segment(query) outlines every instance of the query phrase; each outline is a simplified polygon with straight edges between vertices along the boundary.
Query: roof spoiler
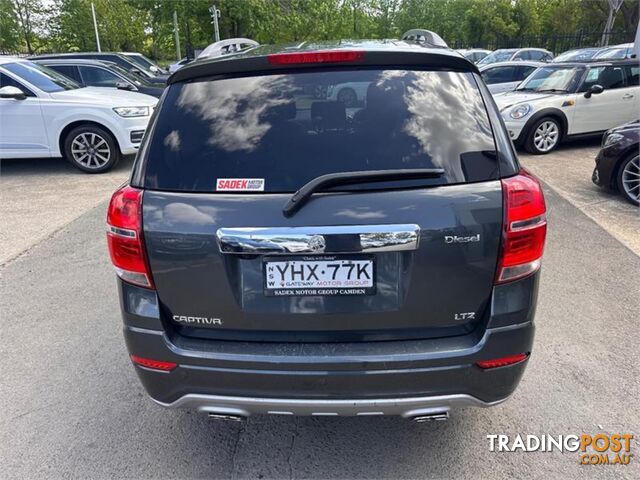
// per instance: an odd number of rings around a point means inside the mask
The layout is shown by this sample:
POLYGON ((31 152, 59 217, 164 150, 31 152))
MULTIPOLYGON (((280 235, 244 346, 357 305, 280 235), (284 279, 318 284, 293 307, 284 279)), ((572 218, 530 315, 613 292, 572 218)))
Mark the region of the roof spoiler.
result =
POLYGON ((446 43, 439 35, 432 31, 424 29, 411 29, 406 32, 402 35, 401 40, 406 41, 410 41, 420 43, 424 43, 433 46, 448 48, 448 46, 446 43))
POLYGON ((234 53, 242 51, 252 47, 259 46, 259 43, 253 40, 246 38, 232 38, 219 41, 211 44, 204 49, 197 57, 198 59, 207 58, 212 58, 234 53))

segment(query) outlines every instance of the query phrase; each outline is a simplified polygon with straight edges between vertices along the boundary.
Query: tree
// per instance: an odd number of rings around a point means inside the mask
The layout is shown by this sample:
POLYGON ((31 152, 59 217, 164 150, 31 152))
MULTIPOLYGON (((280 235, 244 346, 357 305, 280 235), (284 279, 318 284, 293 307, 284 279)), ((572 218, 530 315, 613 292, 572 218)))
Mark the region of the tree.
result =
POLYGON ((19 26, 26 44, 27 50, 29 54, 34 54, 34 44, 36 40, 36 32, 39 28, 42 15, 46 10, 41 0, 14 0, 15 11, 17 15, 19 26))
POLYGON ((374 19, 375 25, 375 31, 378 38, 391 38, 400 36, 403 32, 400 32, 396 25, 396 17, 401 5, 401 0, 379 0, 377 3, 377 11, 374 19))
POLYGON ((540 22, 538 0, 517 0, 513 5, 513 13, 512 17, 517 27, 516 37, 521 37, 527 35, 534 35, 538 33, 540 29, 540 22))
MULTIPOLYGON (((221 11, 220 28, 222 38, 249 37, 263 43, 308 42, 356 38, 398 38, 404 31, 414 28, 426 28, 436 31, 453 47, 487 46, 491 47, 520 46, 525 39, 529 46, 556 47, 545 40, 566 34, 568 41, 566 47, 598 44, 601 35, 585 35, 603 31, 609 12, 608 0, 214 0, 221 11)), ((173 28, 173 11, 177 13, 181 44, 187 48, 203 48, 214 40, 209 10, 213 0, 94 0, 102 46, 106 50, 139 50, 155 58, 173 58, 175 51, 173 28)), ((60 51, 95 50, 96 45, 91 16, 91 0, 0 0, 0 49, 14 49, 31 53, 43 48, 60 51)), ((639 0, 624 0, 613 24, 614 30, 630 32, 631 38, 637 26, 639 0)), ((616 41, 625 41, 622 35, 616 35, 616 41)))
POLYGON ((608 45, 609 41, 610 34, 614 24, 616 15, 621 7, 624 0, 608 0, 609 7, 607 20, 605 24, 603 34, 602 33, 601 45, 608 45))
POLYGON ((13 2, 9 0, 0 0, 0 53, 9 53, 18 52, 21 48, 21 42, 19 33, 20 29, 17 16, 13 2))
POLYGON ((57 0, 55 7, 58 13, 51 25, 51 36, 50 41, 52 49, 63 52, 68 51, 86 51, 97 50, 90 3, 85 0, 57 0))
POLYGON ((617 16, 616 21, 623 31, 632 32, 637 29, 640 18, 640 4, 639 0, 624 0, 620 9, 621 14, 617 16))

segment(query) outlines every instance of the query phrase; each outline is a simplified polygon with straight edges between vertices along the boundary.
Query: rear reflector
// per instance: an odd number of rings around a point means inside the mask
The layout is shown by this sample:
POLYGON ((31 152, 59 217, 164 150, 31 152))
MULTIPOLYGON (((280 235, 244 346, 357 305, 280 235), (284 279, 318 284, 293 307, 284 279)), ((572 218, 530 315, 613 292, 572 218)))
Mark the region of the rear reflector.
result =
POLYGON ((304 64, 354 62, 364 59, 364 51, 345 51, 340 50, 336 51, 304 52, 282 53, 267 55, 268 63, 275 65, 304 64))
POLYGON ((519 363, 527 359, 529 354, 527 353, 521 353, 517 354, 495 359, 480 361, 475 364, 482 369, 488 369, 501 367, 505 366, 512 365, 519 363))
POLYGON ((141 211, 142 191, 131 187, 127 185, 116 191, 112 197, 108 208, 107 219, 107 239, 111 260, 119 277, 130 283, 149 288, 154 288, 144 249, 141 224, 141 211))
POLYGON ((161 361, 144 358, 133 355, 130 355, 131 360, 136 364, 149 369, 164 371, 171 371, 177 367, 177 363, 171 362, 161 361))
POLYGON ((504 226, 502 243, 498 266, 496 282, 502 283, 518 279, 531 274, 539 269, 544 248, 547 224, 546 219, 546 208, 542 189, 537 179, 523 169, 518 175, 501 180, 503 189, 504 205, 504 226))

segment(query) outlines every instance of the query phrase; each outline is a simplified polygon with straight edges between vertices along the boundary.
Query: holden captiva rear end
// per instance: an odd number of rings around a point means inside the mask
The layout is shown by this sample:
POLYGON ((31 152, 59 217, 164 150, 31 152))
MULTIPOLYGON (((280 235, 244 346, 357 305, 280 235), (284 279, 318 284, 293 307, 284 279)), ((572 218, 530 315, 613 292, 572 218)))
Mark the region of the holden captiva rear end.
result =
POLYGON ((255 414, 312 415, 398 415, 417 419, 446 418, 452 406, 492 406, 507 399, 520 381, 532 348, 539 271, 546 233, 545 203, 539 182, 520 167, 498 112, 474 65, 449 49, 408 42, 386 41, 312 47, 257 47, 243 54, 192 63, 174 74, 152 120, 128 184, 114 194, 108 211, 108 243, 118 279, 126 342, 137 373, 152 399, 163 406, 193 408, 215 417, 239 418, 255 414))

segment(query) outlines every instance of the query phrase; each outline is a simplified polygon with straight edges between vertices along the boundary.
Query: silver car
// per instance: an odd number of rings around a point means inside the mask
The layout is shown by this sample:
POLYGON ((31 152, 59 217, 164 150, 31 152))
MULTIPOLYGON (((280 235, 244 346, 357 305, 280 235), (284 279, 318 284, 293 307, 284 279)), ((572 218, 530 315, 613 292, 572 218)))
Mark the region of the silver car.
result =
POLYGON ((547 50, 539 48, 513 48, 509 49, 502 49, 496 50, 482 59, 477 64, 480 66, 507 61, 542 61, 546 62, 552 60, 554 56, 553 53, 547 50))
POLYGON ((479 68, 482 77, 492 94, 512 91, 525 79, 539 67, 545 65, 545 62, 522 61, 507 61, 486 65, 479 68))
POLYGON ((471 48, 473 49, 462 49, 456 50, 460 53, 468 60, 474 63, 477 63, 484 58, 490 54, 491 54, 491 50, 481 49, 471 48))

